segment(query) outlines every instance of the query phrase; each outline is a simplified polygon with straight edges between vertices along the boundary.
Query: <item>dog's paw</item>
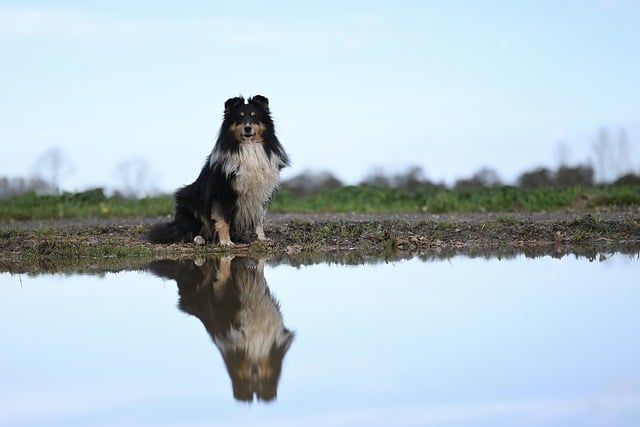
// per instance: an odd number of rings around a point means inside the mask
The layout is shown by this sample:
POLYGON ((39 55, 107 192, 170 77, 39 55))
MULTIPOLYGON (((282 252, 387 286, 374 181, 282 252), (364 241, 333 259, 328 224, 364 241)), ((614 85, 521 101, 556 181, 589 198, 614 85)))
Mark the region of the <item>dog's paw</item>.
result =
POLYGON ((193 242, 195 244, 201 246, 205 245, 206 241, 205 240, 202 236, 198 235, 194 237, 193 242))
POLYGON ((225 247, 233 247, 236 245, 230 240, 220 240, 219 245, 225 247))

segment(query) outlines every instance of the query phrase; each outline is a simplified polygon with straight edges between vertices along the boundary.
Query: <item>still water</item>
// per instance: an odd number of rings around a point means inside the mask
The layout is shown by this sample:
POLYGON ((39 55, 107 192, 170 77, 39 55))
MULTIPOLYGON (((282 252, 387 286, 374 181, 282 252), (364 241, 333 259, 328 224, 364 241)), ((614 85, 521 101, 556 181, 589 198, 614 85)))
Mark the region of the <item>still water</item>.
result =
POLYGON ((640 426, 640 261, 634 256, 616 254, 597 261, 574 257, 529 259, 522 256, 505 260, 457 257, 427 262, 418 259, 359 266, 324 264, 295 267, 242 257, 181 262, 155 261, 144 270, 96 275, 0 275, 0 426, 196 426, 235 425, 252 426, 640 426))

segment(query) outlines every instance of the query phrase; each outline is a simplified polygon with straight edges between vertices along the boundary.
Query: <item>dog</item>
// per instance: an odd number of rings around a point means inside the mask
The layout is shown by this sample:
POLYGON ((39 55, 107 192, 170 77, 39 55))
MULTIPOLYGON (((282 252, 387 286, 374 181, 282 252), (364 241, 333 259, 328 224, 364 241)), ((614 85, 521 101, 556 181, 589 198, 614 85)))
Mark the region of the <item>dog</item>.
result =
POLYGON ((279 305, 269 290, 264 274, 264 259, 239 256, 228 256, 221 258, 202 259, 196 262, 187 260, 159 260, 150 262, 148 269, 157 276, 177 281, 179 293, 179 309, 200 319, 222 356, 232 383, 234 399, 251 403, 255 395, 258 400, 267 402, 275 400, 284 358, 294 339, 294 333, 285 327, 279 305))
POLYGON ((229 98, 224 105, 224 118, 215 144, 196 181, 175 191, 175 215, 173 221, 153 226, 148 235, 148 240, 153 243, 194 242, 198 244, 217 241, 222 246, 233 246, 235 241, 251 241, 254 235, 260 240, 266 240, 263 224, 268 204, 279 184, 280 171, 290 164, 289 157, 276 136, 268 99, 260 94, 246 100, 242 97, 229 98))

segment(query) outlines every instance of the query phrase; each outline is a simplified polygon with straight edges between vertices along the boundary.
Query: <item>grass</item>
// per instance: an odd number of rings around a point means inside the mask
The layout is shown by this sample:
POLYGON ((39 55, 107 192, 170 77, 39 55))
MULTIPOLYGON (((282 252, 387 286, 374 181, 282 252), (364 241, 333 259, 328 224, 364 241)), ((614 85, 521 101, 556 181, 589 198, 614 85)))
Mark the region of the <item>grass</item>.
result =
POLYGON ((27 193, 10 199, 0 200, 0 221, 40 220, 47 219, 71 219, 97 217, 102 218, 133 217, 145 217, 162 215, 171 213, 173 209, 173 200, 171 196, 150 197, 134 200, 115 197, 106 197, 101 189, 96 189, 77 193, 64 193, 60 195, 53 195, 39 196, 33 193, 27 193))
MULTIPOLYGON (((69 229, 62 231, 58 228, 52 227, 45 227, 34 230, 0 230, 0 237, 2 244, 0 251, 4 248, 19 247, 21 257, 25 259, 72 258, 133 257, 153 255, 153 251, 141 245, 123 245, 122 240, 118 235, 94 228, 87 228, 80 231, 76 229, 69 229)), ((127 231, 133 235, 141 236, 144 230, 140 227, 137 229, 131 229, 127 231)))
MULTIPOLYGON (((278 193, 271 204, 270 211, 284 213, 288 212, 309 213, 455 213, 478 212, 535 212, 574 209, 615 209, 640 207, 640 185, 618 185, 602 187, 549 188, 528 190, 507 186, 496 188, 485 188, 458 190, 435 187, 426 187, 413 192, 407 192, 396 189, 365 186, 349 186, 323 191, 314 196, 298 198, 293 196, 291 192, 283 190, 278 193)), ((168 215, 173 212, 173 198, 169 195, 133 200, 116 197, 106 197, 100 188, 84 192, 58 195, 41 196, 31 193, 0 201, 0 221, 91 218, 146 217, 168 215)))
POLYGON ((458 190, 434 187, 425 188, 411 193, 394 189, 363 186, 350 186, 321 192, 314 196, 303 198, 294 198, 291 193, 285 191, 279 192, 269 209, 273 212, 290 212, 313 213, 321 212, 342 213, 453 213, 480 212, 535 212, 571 209, 590 209, 605 208, 616 209, 640 206, 640 186, 622 185, 618 186, 598 187, 549 188, 528 190, 507 186, 496 188, 485 188, 458 190))

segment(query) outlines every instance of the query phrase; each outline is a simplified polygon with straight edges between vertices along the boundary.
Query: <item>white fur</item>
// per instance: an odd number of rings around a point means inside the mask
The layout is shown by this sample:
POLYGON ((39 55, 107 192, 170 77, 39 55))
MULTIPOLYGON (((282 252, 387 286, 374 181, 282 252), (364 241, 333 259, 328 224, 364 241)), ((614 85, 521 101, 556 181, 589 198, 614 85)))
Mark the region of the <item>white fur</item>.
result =
POLYGON ((235 173, 235 177, 231 185, 238 195, 236 207, 236 214, 233 225, 234 229, 238 231, 256 231, 259 239, 264 239, 264 233, 262 227, 267 205, 279 183, 279 169, 284 165, 281 159, 274 155, 269 158, 266 153, 262 143, 246 141, 241 143, 237 153, 221 156, 215 149, 211 157, 211 166, 216 161, 221 161, 224 173, 229 176, 235 173))
POLYGON ((263 272, 264 260, 260 260, 257 266, 251 268, 244 272, 243 280, 238 280, 240 303, 241 309, 236 318, 237 326, 230 329, 227 336, 222 339, 216 339, 216 344, 224 354, 237 350, 245 352, 250 360, 254 361, 268 356, 274 344, 281 345, 286 341, 287 337, 281 313, 276 302, 270 294, 263 272))

